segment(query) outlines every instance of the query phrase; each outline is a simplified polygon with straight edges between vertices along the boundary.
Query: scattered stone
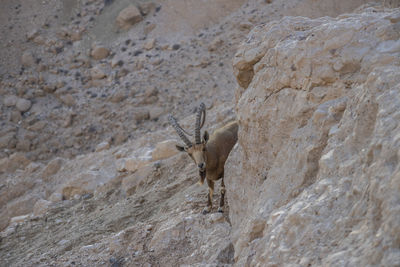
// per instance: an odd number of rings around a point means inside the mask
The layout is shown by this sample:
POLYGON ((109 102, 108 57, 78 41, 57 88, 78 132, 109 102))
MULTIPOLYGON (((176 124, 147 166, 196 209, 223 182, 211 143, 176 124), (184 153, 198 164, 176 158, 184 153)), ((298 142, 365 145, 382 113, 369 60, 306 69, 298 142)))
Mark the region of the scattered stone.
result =
POLYGON ((18 100, 18 97, 14 95, 9 95, 4 98, 3 103, 6 107, 10 107, 15 106, 18 100))
POLYGON ((141 3, 139 4, 139 8, 141 12, 144 16, 148 15, 150 12, 154 11, 156 7, 155 3, 151 2, 147 2, 145 3, 141 3))
POLYGON ((24 221, 29 219, 30 215, 29 214, 25 214, 25 215, 16 216, 11 218, 10 223, 11 224, 20 223, 24 221))
POLYGON ((22 54, 21 61, 21 62, 24 67, 28 67, 31 66, 35 64, 35 59, 32 53, 28 51, 26 51, 22 54))
POLYGON ((216 37, 210 44, 208 47, 209 52, 210 51, 214 51, 216 50, 223 45, 224 41, 219 37, 216 37))
POLYGON ((149 39, 143 46, 144 49, 149 50, 153 49, 155 45, 156 41, 153 37, 152 39, 149 39))
POLYGON ((22 153, 18 152, 16 152, 9 157, 8 169, 11 173, 12 172, 18 169, 23 169, 32 162, 22 153))
POLYGON ((131 5, 126 8, 122 10, 119 14, 116 19, 116 22, 117 26, 123 29, 128 29, 135 24, 141 21, 143 18, 139 10, 136 6, 132 5, 131 5))
POLYGON ((117 58, 113 58, 113 60, 111 62, 111 67, 114 68, 118 66, 120 67, 123 66, 124 62, 122 59, 117 58))
POLYGON ((39 199, 35 204, 33 210, 33 215, 36 216, 41 216, 45 214, 48 210, 52 202, 47 200, 41 199, 39 199))
POLYGON ((43 36, 40 35, 36 36, 33 40, 33 42, 39 45, 43 45, 47 42, 46 41, 43 36))
POLYGON ((152 120, 156 120, 162 115, 165 113, 165 109, 161 107, 155 106, 156 107, 151 107, 149 111, 150 118, 148 119, 152 120))
POLYGON ((99 67, 95 66, 97 67, 93 67, 90 71, 91 78, 94 80, 97 80, 102 79, 106 77, 106 75, 103 70, 102 71, 99 67))
POLYGON ((150 64, 154 65, 155 66, 160 65, 164 60, 161 58, 154 58, 156 59, 152 59, 150 62, 150 64))
POLYGON ((179 44, 175 44, 172 46, 172 50, 176 50, 180 49, 181 46, 179 44))
POLYGON ((106 142, 103 142, 97 145, 95 151, 98 152, 109 149, 110 147, 110 146, 109 142, 105 141, 106 142))
POLYGON ((49 198, 49 201, 54 202, 59 202, 63 200, 63 197, 61 193, 55 192, 56 193, 51 194, 49 198))
POLYGON ((100 60, 105 58, 108 57, 109 53, 110 53, 109 49, 105 47, 100 45, 95 45, 91 52, 91 57, 96 60, 100 60))
POLYGON ((115 145, 119 145, 125 142, 128 138, 128 134, 125 132, 121 130, 119 130, 115 135, 114 133, 113 140, 113 144, 115 145))
POLYGON ((42 88, 43 88, 44 92, 49 93, 54 93, 56 89, 56 88, 55 84, 44 84, 42 88))
POLYGON ((156 24, 152 23, 153 24, 146 25, 144 29, 144 34, 147 35, 156 28, 156 24))
POLYGON ((118 103, 126 99, 127 97, 125 92, 121 91, 118 91, 116 92, 111 96, 110 101, 114 103, 118 103))
POLYGON ((37 37, 39 35, 39 31, 36 29, 31 30, 30 32, 28 32, 26 36, 28 41, 30 41, 37 37))
POLYGON ((76 42, 74 41, 78 41, 82 39, 82 34, 84 30, 82 29, 80 30, 71 30, 70 33, 70 40, 76 42))
POLYGON ((125 68, 123 68, 117 71, 117 77, 120 78, 125 76, 130 72, 125 68))
POLYGON ((70 94, 65 94, 67 95, 60 96, 60 100, 63 101, 61 102, 68 106, 72 106, 76 104, 75 98, 70 94))
MULTIPOLYGON (((116 170, 119 172, 125 172, 127 171, 126 166, 126 159, 124 158, 118 158, 116 162, 116 170)), ((0 165, 1 167, 1 163, 0 165)))
POLYGON ((149 110, 144 108, 143 109, 139 109, 134 111, 134 118, 137 123, 139 123, 143 121, 148 120, 150 117, 149 110))
POLYGON ((19 99, 18 99, 16 103, 16 107, 20 112, 24 112, 28 111, 31 107, 32 105, 31 101, 26 99, 21 98, 19 99))
POLYGON ((247 32, 251 30, 254 26, 252 23, 248 22, 246 23, 245 21, 243 24, 242 22, 239 26, 239 28, 241 31, 245 31, 247 32))

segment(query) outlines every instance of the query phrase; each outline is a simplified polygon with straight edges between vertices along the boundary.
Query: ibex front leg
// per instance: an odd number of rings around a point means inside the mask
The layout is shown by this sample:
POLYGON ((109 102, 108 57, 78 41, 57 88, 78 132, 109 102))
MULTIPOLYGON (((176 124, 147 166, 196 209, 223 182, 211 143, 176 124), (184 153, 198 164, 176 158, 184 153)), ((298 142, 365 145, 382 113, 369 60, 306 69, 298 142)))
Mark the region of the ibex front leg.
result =
POLYGON ((209 188, 208 198, 208 202, 207 207, 203 209, 203 214, 206 214, 210 212, 212 208, 212 203, 214 188, 214 181, 210 180, 207 179, 207 183, 209 188))
POLYGON ((224 182, 224 178, 222 177, 221 183, 221 187, 220 192, 221 190, 220 204, 218 209, 218 213, 219 212, 223 213, 224 201, 225 191, 226 193, 224 182))

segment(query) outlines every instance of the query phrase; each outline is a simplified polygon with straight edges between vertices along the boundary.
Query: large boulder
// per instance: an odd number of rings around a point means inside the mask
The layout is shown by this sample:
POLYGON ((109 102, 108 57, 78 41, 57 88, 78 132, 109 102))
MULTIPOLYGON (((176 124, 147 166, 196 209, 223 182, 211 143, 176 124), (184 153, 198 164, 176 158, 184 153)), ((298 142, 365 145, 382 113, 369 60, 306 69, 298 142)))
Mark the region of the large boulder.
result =
POLYGON ((234 71, 240 86, 237 90, 237 114, 239 122, 239 146, 232 152, 225 169, 232 228, 232 238, 235 249, 235 259, 238 266, 281 266, 285 265, 314 266, 365 266, 369 265, 394 266, 400 263, 399 239, 400 225, 400 171, 399 167, 400 135, 399 119, 400 93, 400 39, 399 25, 400 9, 384 12, 378 9, 370 8, 356 14, 342 15, 335 19, 327 17, 312 19, 300 17, 288 17, 257 27, 250 32, 246 43, 242 44, 234 60, 234 71))

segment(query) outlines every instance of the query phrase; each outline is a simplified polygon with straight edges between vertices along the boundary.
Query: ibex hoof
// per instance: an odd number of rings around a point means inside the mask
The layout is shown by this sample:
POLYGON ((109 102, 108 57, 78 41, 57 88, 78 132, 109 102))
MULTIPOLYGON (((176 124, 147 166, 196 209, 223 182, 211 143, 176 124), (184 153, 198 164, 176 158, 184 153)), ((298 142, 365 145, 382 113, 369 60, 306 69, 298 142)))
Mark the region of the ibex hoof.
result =
POLYGON ((207 207, 203 209, 202 213, 204 214, 208 214, 209 213, 211 209, 208 207, 207 207))
POLYGON ((222 207, 219 207, 217 211, 220 213, 223 213, 224 212, 222 207))

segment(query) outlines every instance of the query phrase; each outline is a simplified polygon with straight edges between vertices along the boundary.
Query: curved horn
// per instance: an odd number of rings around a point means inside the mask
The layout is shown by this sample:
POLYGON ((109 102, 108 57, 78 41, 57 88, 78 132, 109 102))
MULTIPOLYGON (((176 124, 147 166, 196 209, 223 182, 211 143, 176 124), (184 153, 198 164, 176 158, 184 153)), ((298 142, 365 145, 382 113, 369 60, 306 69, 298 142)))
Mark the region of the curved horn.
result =
POLYGON ((176 119, 171 115, 168 116, 169 121, 174 128, 177 133, 184 143, 189 147, 193 146, 192 145, 192 144, 189 140, 185 135, 184 132, 186 132, 178 123, 176 119))
POLYGON ((201 103, 198 110, 196 118, 195 138, 196 145, 197 144, 201 144, 201 136, 200 131, 204 124, 206 115, 206 111, 205 104, 203 103, 201 103), (202 119, 202 121, 200 120, 202 119), (201 121, 201 124, 200 122, 201 121))

